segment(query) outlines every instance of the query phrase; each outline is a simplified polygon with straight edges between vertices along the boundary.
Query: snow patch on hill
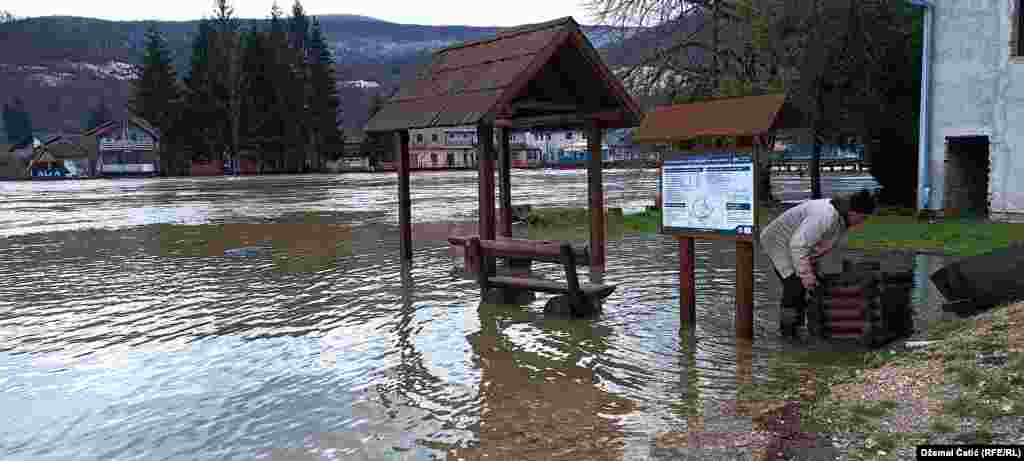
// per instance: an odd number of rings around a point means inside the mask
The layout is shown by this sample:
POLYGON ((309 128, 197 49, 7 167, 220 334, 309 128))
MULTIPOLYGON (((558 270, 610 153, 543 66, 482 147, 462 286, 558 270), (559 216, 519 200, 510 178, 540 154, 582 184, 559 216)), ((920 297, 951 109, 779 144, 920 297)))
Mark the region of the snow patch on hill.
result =
POLYGON ((74 62, 67 62, 68 66, 81 72, 84 71, 92 72, 94 75, 111 79, 124 81, 136 78, 136 73, 133 65, 128 63, 112 61, 102 64, 97 64, 74 62))
POLYGON ((341 82, 342 85, 347 87, 364 88, 376 88, 381 86, 378 82, 374 81, 358 80, 354 80, 352 81, 347 81, 341 82))
POLYGON ((22 65, 0 64, 0 72, 12 74, 22 74, 27 81, 36 82, 46 87, 54 88, 63 86, 76 79, 87 78, 94 78, 104 80, 128 81, 136 78, 135 67, 128 63, 113 61, 101 64, 68 61, 45 65, 22 65))

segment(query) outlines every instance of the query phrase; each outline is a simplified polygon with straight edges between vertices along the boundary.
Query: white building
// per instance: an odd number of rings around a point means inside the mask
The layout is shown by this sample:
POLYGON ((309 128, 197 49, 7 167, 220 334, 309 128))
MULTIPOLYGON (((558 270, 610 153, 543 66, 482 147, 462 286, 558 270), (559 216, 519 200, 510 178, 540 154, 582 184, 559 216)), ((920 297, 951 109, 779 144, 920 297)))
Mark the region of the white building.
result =
MULTIPOLYGON (((477 141, 476 128, 472 126, 440 127, 410 130, 410 148, 411 167, 416 169, 477 168, 475 146, 477 141)), ((585 140, 584 133, 578 130, 564 130, 560 131, 513 131, 509 137, 510 144, 531 149, 539 150, 544 162, 555 163, 561 150, 585 140)), ((517 150, 517 146, 513 146, 513 151, 517 150)))
POLYGON ((1024 97, 1024 0, 910 0, 925 7, 925 52, 928 57, 923 70, 924 94, 922 125, 923 140, 919 157, 918 207, 946 215, 988 215, 992 220, 1024 222, 1024 136, 1024 105, 1018 104, 1024 97))

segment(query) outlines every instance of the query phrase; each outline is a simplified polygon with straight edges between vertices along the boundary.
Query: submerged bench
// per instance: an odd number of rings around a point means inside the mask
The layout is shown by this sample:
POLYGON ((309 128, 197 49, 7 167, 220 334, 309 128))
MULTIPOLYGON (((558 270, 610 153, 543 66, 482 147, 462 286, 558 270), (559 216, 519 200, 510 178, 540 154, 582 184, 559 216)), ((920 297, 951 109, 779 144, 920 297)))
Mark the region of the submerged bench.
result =
POLYGON ((567 296, 573 314, 583 314, 588 304, 606 297, 614 291, 615 285, 580 283, 575 266, 589 264, 589 257, 585 250, 576 249, 568 242, 539 241, 524 239, 483 240, 475 236, 466 239, 466 259, 475 258, 474 266, 477 270, 477 279, 484 295, 489 288, 503 288, 562 294, 567 296), (562 282, 528 276, 491 274, 488 265, 484 263, 486 257, 503 257, 511 260, 548 262, 562 264, 566 281, 562 282))

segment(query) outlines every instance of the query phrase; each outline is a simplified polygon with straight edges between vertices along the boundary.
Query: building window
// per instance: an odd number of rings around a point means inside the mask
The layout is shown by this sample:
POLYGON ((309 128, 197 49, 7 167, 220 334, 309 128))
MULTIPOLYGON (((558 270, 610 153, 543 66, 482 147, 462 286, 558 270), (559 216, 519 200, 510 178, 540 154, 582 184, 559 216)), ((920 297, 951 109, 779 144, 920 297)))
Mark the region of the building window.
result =
POLYGON ((565 135, 565 139, 568 140, 572 140, 573 138, 573 133, 571 132, 567 132, 565 135))
POLYGON ((418 134, 417 133, 416 138, 417 143, 422 143, 423 141, 423 136, 422 134, 418 134))
POLYGON ((546 134, 545 136, 545 140, 551 140, 551 134, 546 134))
POLYGON ((436 133, 431 135, 432 142, 437 142, 438 140, 438 135, 436 133))

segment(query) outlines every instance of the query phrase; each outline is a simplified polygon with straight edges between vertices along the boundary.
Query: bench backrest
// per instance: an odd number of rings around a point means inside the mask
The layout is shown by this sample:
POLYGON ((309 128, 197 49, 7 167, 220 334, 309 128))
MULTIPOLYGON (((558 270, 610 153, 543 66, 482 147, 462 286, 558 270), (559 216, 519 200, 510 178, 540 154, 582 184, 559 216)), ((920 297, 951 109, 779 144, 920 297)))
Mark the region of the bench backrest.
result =
MULTIPOLYGON (((531 259, 537 261, 556 263, 562 263, 561 248, 563 242, 507 238, 495 240, 480 240, 480 249, 484 256, 497 257, 505 257, 531 259)), ((590 260, 588 252, 584 249, 573 248, 574 265, 589 265, 590 260)), ((474 237, 466 238, 467 242, 474 237)))

